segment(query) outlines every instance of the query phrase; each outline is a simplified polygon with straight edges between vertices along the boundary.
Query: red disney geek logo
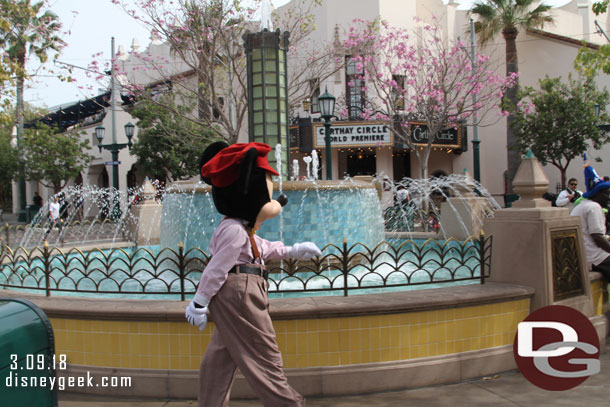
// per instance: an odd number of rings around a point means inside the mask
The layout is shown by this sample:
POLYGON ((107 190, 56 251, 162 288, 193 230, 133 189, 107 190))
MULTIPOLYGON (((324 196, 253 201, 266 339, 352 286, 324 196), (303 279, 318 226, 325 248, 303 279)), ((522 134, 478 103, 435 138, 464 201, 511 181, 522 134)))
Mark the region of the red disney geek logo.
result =
POLYGON ((545 390, 558 391, 571 389, 581 384, 590 376, 600 372, 600 343, 596 330, 587 317, 575 309, 566 306, 552 305, 537 310, 530 314, 523 322, 519 323, 513 346, 514 356, 521 373, 533 384, 545 390))

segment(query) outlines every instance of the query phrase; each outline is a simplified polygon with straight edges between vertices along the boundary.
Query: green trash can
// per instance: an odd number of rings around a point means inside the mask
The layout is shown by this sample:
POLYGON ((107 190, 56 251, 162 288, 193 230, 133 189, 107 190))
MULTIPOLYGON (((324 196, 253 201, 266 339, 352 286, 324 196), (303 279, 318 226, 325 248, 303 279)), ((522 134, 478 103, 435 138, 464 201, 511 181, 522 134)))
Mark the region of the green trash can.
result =
POLYGON ((0 299, 0 406, 31 407, 58 407, 57 392, 56 371, 54 351, 54 337, 51 325, 45 313, 37 306, 31 302, 23 299, 0 299))

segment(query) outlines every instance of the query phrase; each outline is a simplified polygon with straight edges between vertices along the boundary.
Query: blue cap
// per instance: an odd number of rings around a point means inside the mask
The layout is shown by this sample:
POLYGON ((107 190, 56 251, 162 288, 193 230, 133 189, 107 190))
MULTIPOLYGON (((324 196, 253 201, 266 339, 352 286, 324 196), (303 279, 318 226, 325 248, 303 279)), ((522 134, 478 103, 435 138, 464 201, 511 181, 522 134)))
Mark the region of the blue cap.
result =
POLYGON ((600 191, 604 189, 610 189, 610 182, 605 182, 597 173, 593 168, 588 162, 586 155, 584 155, 585 165, 584 173, 585 177, 585 183, 587 191, 583 195, 584 198, 590 198, 597 194, 600 191))

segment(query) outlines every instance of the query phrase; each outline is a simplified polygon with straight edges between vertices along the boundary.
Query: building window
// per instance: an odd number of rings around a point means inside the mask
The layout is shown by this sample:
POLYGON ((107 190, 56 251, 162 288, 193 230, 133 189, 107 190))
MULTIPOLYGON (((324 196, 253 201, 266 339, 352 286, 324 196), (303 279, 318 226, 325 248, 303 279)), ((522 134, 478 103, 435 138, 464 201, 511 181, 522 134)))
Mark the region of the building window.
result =
POLYGON ((392 95, 392 100, 396 111, 400 111, 404 110, 405 106, 405 98, 404 94, 405 76, 403 75, 392 75, 392 80, 397 84, 393 86, 392 95))
POLYGON ((365 96, 364 87, 364 67, 362 63, 348 56, 346 66, 346 102, 348 110, 349 119, 357 119, 361 118, 363 113, 365 96))
POLYGON ((311 113, 320 113, 319 99, 320 93, 320 85, 319 78, 317 78, 309 81, 311 100, 311 105, 310 109, 311 113))

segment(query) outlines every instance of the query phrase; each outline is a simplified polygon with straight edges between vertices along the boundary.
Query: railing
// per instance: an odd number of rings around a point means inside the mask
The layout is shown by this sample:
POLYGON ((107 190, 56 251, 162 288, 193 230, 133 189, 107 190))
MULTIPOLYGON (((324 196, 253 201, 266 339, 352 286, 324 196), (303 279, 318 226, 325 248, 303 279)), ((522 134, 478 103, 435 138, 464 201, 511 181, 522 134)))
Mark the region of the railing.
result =
MULTIPOLYGON (((393 243, 383 242, 370 249, 359 243, 350 246, 346 241, 341 245, 328 245, 322 249, 323 255, 308 261, 286 260, 268 264, 270 293, 302 295, 306 293, 315 295, 323 292, 328 295, 347 295, 351 293, 375 292, 408 286, 438 284, 478 279, 482 285, 490 272, 492 237, 479 236, 465 241, 448 240, 438 241, 431 239, 421 243, 411 240, 393 243)), ((2 247, 0 253, 0 288, 28 291, 70 295, 93 294, 97 297, 112 296, 127 296, 184 299, 195 293, 201 274, 210 257, 198 248, 187 250, 180 244, 177 251, 169 248, 153 251, 147 248, 96 250, 86 252, 76 249, 65 251, 45 245, 30 251, 20 248, 14 250, 7 246, 2 247)))

